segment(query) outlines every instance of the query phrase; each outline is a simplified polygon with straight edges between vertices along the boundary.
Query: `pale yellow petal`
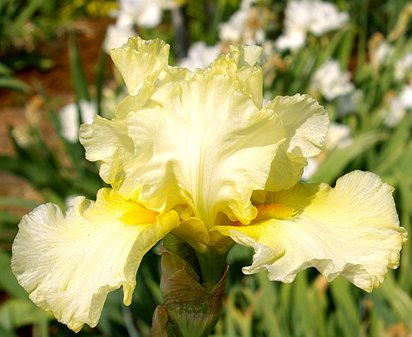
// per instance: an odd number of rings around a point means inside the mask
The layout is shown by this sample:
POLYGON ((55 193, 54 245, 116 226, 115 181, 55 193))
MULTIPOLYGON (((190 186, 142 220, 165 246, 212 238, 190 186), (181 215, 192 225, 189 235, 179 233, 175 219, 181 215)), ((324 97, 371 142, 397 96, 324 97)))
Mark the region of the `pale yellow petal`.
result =
MULTIPOLYGON (((136 157, 132 139, 129 136, 127 116, 130 112, 137 111, 147 107, 150 103, 148 101, 157 87, 177 81, 178 82, 185 79, 189 75, 188 71, 170 67, 165 70, 149 84, 142 88, 137 95, 133 96, 129 95, 118 105, 114 118, 110 120, 97 116, 95 120, 92 124, 83 124, 80 128, 80 142, 85 147, 86 153, 86 158, 90 161, 96 161, 100 162, 100 167, 99 174, 105 182, 116 188, 122 184, 125 174, 124 169, 126 164, 132 166, 136 157)), ((139 190, 135 190, 133 195, 137 195, 139 190)))
POLYGON ((245 45, 235 46, 231 45, 230 48, 231 54, 233 58, 235 58, 239 66, 244 66, 246 65, 251 66, 255 66, 258 62, 261 56, 262 52, 262 47, 254 45, 245 45))
POLYGON ((125 305, 130 304, 136 281, 136 273, 143 255, 165 235, 179 224, 178 213, 172 212, 164 215, 148 210, 132 201, 124 200, 115 192, 108 189, 101 189, 96 202, 87 201, 82 197, 77 198, 73 207, 64 215, 56 205, 50 204, 41 205, 23 218, 19 226, 19 231, 13 245, 12 269, 20 284, 29 294, 32 301, 45 310, 53 312, 56 318, 74 331, 79 331, 85 323, 93 327, 97 324, 107 295, 112 290, 123 287, 125 305))
POLYGON ((278 116, 284 128, 284 134, 285 142, 280 146, 272 163, 272 168, 267 182, 266 189, 272 191, 277 191, 287 189, 291 187, 300 180, 303 172, 303 168, 307 165, 307 158, 315 156, 320 153, 322 146, 327 134, 328 124, 328 116, 326 110, 318 104, 316 100, 307 95, 302 95, 298 94, 293 96, 281 96, 277 97, 267 105, 267 108, 272 109, 278 116))
POLYGON ((86 158, 90 161, 100 161, 100 168, 99 173, 101 177, 106 183, 110 184, 115 188, 120 185, 124 178, 124 163, 133 159, 134 153, 134 148, 133 143, 128 134, 127 120, 122 119, 108 120, 98 116, 93 124, 82 124, 80 130, 80 142, 85 147, 86 153, 86 158))
POLYGON ((262 270, 267 270, 271 280, 291 282, 300 270, 310 267, 316 267, 330 281, 340 274, 363 290, 370 291, 381 284, 388 269, 398 267, 401 245, 406 239, 406 231, 400 227, 392 195, 393 188, 382 182, 378 176, 368 172, 355 171, 340 178, 333 189, 326 185, 298 184, 289 190, 267 194, 266 204, 258 206, 259 214, 255 221, 249 226, 232 226, 215 228, 222 233, 231 236, 233 240, 243 245, 252 247, 256 250, 252 265, 243 269, 246 274, 255 273, 262 270))
POLYGON ((234 82, 235 80, 244 93, 250 96, 258 108, 261 108, 263 100, 263 72, 261 67, 257 64, 263 48, 256 46, 231 46, 230 53, 221 56, 214 61, 206 71, 215 74, 225 74, 231 77, 234 82))
POLYGON ((128 43, 119 48, 113 49, 111 52, 112 59, 119 70, 131 95, 136 95, 146 82, 155 80, 160 71, 168 66, 169 45, 159 39, 146 41, 138 37, 133 37, 128 40, 128 43))
POLYGON ((230 219, 238 219, 246 223, 257 214, 250 202, 250 196, 253 190, 263 188, 265 184, 275 150, 279 141, 279 135, 276 131, 279 126, 274 116, 265 109, 258 109, 252 100, 242 92, 230 76, 198 73, 193 79, 163 86, 154 93, 146 109, 130 113, 128 118, 129 134, 133 139, 138 159, 125 168, 127 176, 121 188, 121 192, 127 195, 141 186, 140 200, 151 208, 159 210, 178 204, 188 204, 193 207, 195 216, 199 217, 208 227, 214 224, 215 218, 220 212, 225 213, 230 219))
POLYGON ((148 103, 148 101, 155 91, 156 90, 163 85, 169 85, 175 82, 180 82, 191 78, 195 75, 188 70, 188 69, 176 67, 170 67, 170 66, 162 69, 150 82, 146 82, 144 87, 142 87, 137 95, 130 95, 128 96, 120 102, 116 109, 116 118, 121 119, 125 119, 131 111, 137 111, 143 108, 144 105, 148 103))
MULTIPOLYGON (((149 206, 158 210, 169 209, 179 203, 188 203, 196 209, 197 215, 203 213, 202 220, 212 224, 217 213, 224 212, 231 218, 239 218, 245 223, 256 215, 248 195, 252 189, 263 188, 262 181, 267 178, 268 168, 267 160, 274 155, 273 151, 283 137, 282 124, 262 107, 262 70, 256 63, 262 50, 257 46, 232 48, 229 54, 216 61, 208 70, 192 73, 184 69, 167 66, 155 67, 152 75, 143 75, 146 79, 139 83, 134 92, 119 104, 114 120, 109 121, 99 117, 94 124, 81 127, 80 139, 86 150, 86 159, 101 162, 100 174, 103 179, 128 197, 139 197, 149 206), (211 159, 220 161, 218 170, 223 173, 223 167, 228 166, 227 176, 236 173, 240 183, 232 189, 232 178, 227 180, 221 175, 221 187, 214 184, 214 192, 199 194, 199 181, 193 181, 203 171, 211 174, 216 163, 211 159), (175 120, 172 124, 164 126, 165 131, 158 128, 166 118, 150 116, 152 109, 159 113, 159 109, 168 109, 173 112, 175 120), (256 163, 249 163, 250 169, 244 170, 245 164, 239 165, 239 171, 247 174, 237 174, 235 161, 239 159, 249 162, 248 152, 263 155, 256 163), (152 126, 157 134, 156 143, 177 151, 168 158, 160 149, 159 156, 152 144, 152 126), (205 158, 197 158, 184 173, 193 172, 182 180, 181 163, 206 153, 205 158), (219 146, 224 152, 228 146, 237 153, 225 160, 226 153, 222 153, 221 159, 213 155, 220 152, 219 146), (185 121, 179 125, 179 111, 171 105, 175 100, 184 110, 185 121), (156 185, 164 190, 152 190, 147 198, 147 179, 150 175, 151 190, 156 185), (180 142, 174 149, 165 142, 167 137, 180 142), (171 172, 173 156, 179 159, 176 172, 171 172), (215 123, 222 123, 222 128, 214 140, 215 123), (142 168, 141 163, 153 162, 162 161, 154 166, 142 168), (174 137, 174 131, 192 128, 181 132, 182 137, 174 137), (200 139, 204 130, 208 139, 200 139), (149 134, 149 138, 141 138, 139 134, 149 134), (184 159, 185 151, 193 157, 184 159), (247 129, 258 127, 248 135, 247 129), (134 116, 144 119, 143 123, 137 120, 134 116), (219 190, 222 195, 218 197, 214 194, 219 190), (196 196, 191 194, 194 189, 198 192, 196 196), (229 197, 234 189, 238 192, 229 197), (151 121, 155 122, 143 130, 151 121), (193 167, 200 163, 204 167, 193 167), (244 133, 232 137, 237 132, 244 133), (202 122, 205 117, 208 124, 202 122), (247 144, 249 138, 254 140, 247 144), (210 152, 208 146, 214 147, 210 152), (141 193, 144 184, 145 192, 141 193), (191 186, 187 186, 188 178, 191 186)), ((122 62, 133 64, 136 69, 140 67, 140 58, 151 53, 154 58, 163 54, 163 45, 156 41, 146 41, 136 38, 113 53, 120 61, 116 62, 123 73, 136 77, 122 62)), ((161 57, 158 64, 167 62, 167 58, 161 57)), ((207 179, 206 175, 199 180, 207 179)))
POLYGON ((209 233, 202 221, 197 218, 193 217, 182 221, 179 227, 175 228, 173 232, 175 234, 198 251, 205 250, 210 240, 209 233))

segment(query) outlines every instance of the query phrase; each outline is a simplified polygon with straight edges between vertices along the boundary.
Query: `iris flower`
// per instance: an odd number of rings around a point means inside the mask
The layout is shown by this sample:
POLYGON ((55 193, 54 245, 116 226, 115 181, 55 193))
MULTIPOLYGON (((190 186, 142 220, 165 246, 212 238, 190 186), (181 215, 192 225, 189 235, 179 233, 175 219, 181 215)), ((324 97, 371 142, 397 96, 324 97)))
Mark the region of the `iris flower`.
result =
POLYGON ((257 63, 261 50, 257 46, 232 47, 229 53, 218 58, 206 69, 193 71, 168 65, 169 46, 159 40, 145 41, 137 37, 130 39, 126 45, 112 51, 112 57, 125 81, 129 94, 119 105, 112 120, 98 116, 93 124, 81 126, 80 139, 86 150, 86 159, 100 163, 100 177, 112 187, 98 190, 96 202, 79 196, 65 214, 55 205, 50 203, 39 206, 21 220, 13 247, 12 270, 34 303, 45 310, 53 312, 56 318, 74 331, 79 331, 85 323, 93 327, 97 324, 107 295, 112 290, 123 287, 125 305, 129 305, 136 282, 136 274, 143 256, 168 233, 174 233, 200 253, 211 247, 224 252, 235 242, 254 249, 253 264, 242 269, 246 275, 266 270, 270 280, 291 282, 300 270, 314 266, 330 281, 341 275, 360 288, 369 291, 381 284, 388 269, 398 267, 401 245, 406 239, 406 233, 399 223, 392 195, 393 189, 373 173, 357 171, 342 176, 333 188, 325 184, 300 183, 300 178, 308 159, 319 153, 328 130, 328 117, 324 108, 307 95, 278 97, 264 104, 262 96, 262 69, 257 63))

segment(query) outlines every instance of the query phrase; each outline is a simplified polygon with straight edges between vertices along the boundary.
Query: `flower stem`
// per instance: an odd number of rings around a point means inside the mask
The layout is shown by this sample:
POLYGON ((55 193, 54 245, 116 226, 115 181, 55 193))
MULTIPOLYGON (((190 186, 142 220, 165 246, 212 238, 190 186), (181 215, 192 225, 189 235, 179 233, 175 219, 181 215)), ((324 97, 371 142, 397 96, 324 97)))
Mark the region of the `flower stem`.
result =
POLYGON ((165 246, 162 250, 161 264, 162 274, 160 285, 164 303, 157 307, 153 320, 152 331, 152 336, 171 337, 207 337, 218 321, 222 307, 222 301, 225 291, 227 271, 226 261, 226 254, 219 253, 215 248, 209 247, 203 252, 195 252, 190 246, 183 244, 177 237, 169 236, 164 242, 165 246))
POLYGON ((222 254, 212 247, 208 247, 205 252, 196 252, 197 257, 199 264, 200 270, 201 282, 204 287, 209 290, 213 288, 217 284, 224 274, 226 269, 226 258, 227 254, 222 254))

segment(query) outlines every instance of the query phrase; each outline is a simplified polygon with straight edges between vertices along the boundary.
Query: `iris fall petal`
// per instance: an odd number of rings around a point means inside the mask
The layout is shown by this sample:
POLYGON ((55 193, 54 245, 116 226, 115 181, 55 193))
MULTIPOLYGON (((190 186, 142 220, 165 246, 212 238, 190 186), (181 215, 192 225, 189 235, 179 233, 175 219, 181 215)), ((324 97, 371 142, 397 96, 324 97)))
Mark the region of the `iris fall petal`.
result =
POLYGON ((96 202, 87 201, 82 197, 77 198, 73 207, 64 216, 58 206, 49 203, 40 206, 22 219, 13 247, 12 269, 19 282, 29 294, 31 300, 44 310, 52 311, 56 318, 74 331, 79 331, 85 322, 92 327, 97 324, 107 295, 110 291, 123 286, 125 305, 130 304, 136 281, 136 273, 143 255, 179 223, 177 212, 172 212, 159 216, 155 212, 148 210, 132 201, 123 200, 114 190, 101 189, 96 202))
POLYGON ((368 172, 355 171, 344 176, 337 181, 335 189, 325 185, 298 184, 289 190, 267 194, 267 204, 258 206, 259 214, 252 224, 247 226, 216 227, 223 234, 230 235, 237 243, 255 248, 255 253, 252 265, 243 269, 246 275, 267 269, 270 279, 291 283, 299 271, 309 267, 315 267, 330 281, 340 274, 363 290, 370 291, 382 283, 388 268, 397 268, 399 261, 399 254, 402 244, 406 239, 406 231, 400 226, 392 196, 392 187, 382 182, 378 176, 368 172))

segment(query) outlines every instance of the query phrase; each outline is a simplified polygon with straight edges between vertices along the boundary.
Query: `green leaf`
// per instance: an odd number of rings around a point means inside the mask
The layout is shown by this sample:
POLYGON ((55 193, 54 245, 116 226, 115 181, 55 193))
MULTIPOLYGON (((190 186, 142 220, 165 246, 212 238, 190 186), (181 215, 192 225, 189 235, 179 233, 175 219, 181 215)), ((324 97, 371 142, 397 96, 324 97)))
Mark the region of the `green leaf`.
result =
POLYGON ((261 330, 266 332, 268 337, 288 337, 289 333, 285 329, 285 323, 279 310, 275 310, 279 307, 279 300, 277 290, 274 282, 270 281, 265 273, 260 273, 255 276, 259 282, 260 288, 256 291, 260 293, 253 296, 257 299, 256 308, 256 314, 261 320, 261 330))
POLYGON ((0 155, 0 170, 9 171, 14 171, 17 167, 18 166, 17 162, 15 158, 10 156, 6 156, 0 155))
POLYGON ((90 95, 88 89, 88 85, 85 73, 83 67, 78 46, 76 42, 74 33, 69 35, 69 58, 71 70, 72 81, 74 86, 76 97, 78 102, 83 101, 90 101, 90 95))
POLYGON ((106 66, 107 56, 106 52, 102 49, 99 56, 96 73, 96 98, 97 112, 100 116, 101 114, 101 107, 102 103, 103 91, 105 79, 105 72, 106 66))
POLYGON ((392 168, 398 172, 402 175, 402 178, 412 178, 411 172, 412 164, 412 142, 411 142, 406 146, 402 146, 403 151, 399 159, 396 163, 394 163, 392 168))
POLYGON ((376 132, 369 132, 355 138, 351 143, 351 144, 343 148, 337 148, 330 153, 330 154, 319 167, 315 174, 311 177, 309 181, 318 183, 322 182, 331 183, 339 177, 349 163, 368 149, 380 141, 386 138, 386 135, 382 132, 374 131, 376 132))
POLYGON ((344 334, 344 336, 348 337, 359 336, 361 329, 361 323, 357 307, 351 285, 347 281, 342 278, 337 278, 332 282, 330 286, 333 299, 335 304, 337 308, 337 316, 338 322, 340 329, 344 334))
POLYGON ((407 115, 401 122, 385 143, 382 149, 379 153, 379 162, 377 166, 374 170, 377 174, 382 174, 391 169, 397 167, 394 165, 397 160, 404 157, 404 152, 406 144, 409 138, 409 119, 407 115))
POLYGON ((7 330, 0 326, 0 336, 5 337, 18 337, 14 332, 7 330))
MULTIPOLYGON (((0 62, 0 75, 5 75, 9 76, 13 74, 12 68, 11 70, 8 66, 7 66, 4 64, 0 62)), ((1 11, 1 7, 0 5, 0 9, 1 11)))
POLYGON ((1 304, 0 309, 0 325, 6 329, 11 330, 20 327, 33 324, 37 324, 41 322, 47 321, 53 318, 53 316, 38 308, 28 299, 9 299, 1 304))
POLYGON ((353 46, 355 41, 356 35, 356 31, 355 29, 352 25, 344 34, 344 35, 338 48, 339 48, 338 58, 339 62, 343 69, 348 69, 349 64, 353 51, 353 46))
POLYGON ((18 223, 20 219, 19 217, 12 214, 8 212, 1 210, 0 211, 0 224, 9 223, 18 223))
POLYGON ((393 275, 389 275, 379 290, 382 294, 385 299, 390 305, 393 312, 396 317, 396 320, 404 322, 411 331, 412 329, 412 320, 411 316, 412 310, 412 300, 409 294, 404 291, 403 289, 398 286, 392 276, 393 275))
POLYGON ((19 198, 11 197, 0 197, 0 206, 14 206, 26 208, 31 209, 37 206, 39 204, 36 202, 31 200, 19 198))
POLYGON ((37 10, 42 7, 42 6, 45 2, 42 0, 32 0, 27 3, 27 5, 23 7, 18 16, 15 20, 15 27, 22 27, 37 10))
POLYGON ((0 278, 0 288, 7 292, 10 295, 19 298, 26 299, 28 298, 27 294, 22 287, 18 284, 16 279, 11 270, 10 263, 10 255, 0 250, 0 271, 1 269, 0 278))
POLYGON ((31 91, 31 87, 24 82, 18 79, 10 77, 0 77, 0 88, 5 88, 24 92, 25 93, 30 93, 31 91))

